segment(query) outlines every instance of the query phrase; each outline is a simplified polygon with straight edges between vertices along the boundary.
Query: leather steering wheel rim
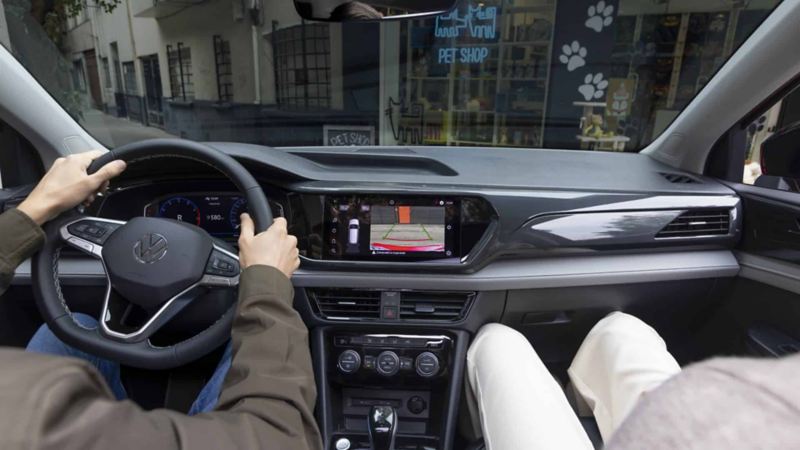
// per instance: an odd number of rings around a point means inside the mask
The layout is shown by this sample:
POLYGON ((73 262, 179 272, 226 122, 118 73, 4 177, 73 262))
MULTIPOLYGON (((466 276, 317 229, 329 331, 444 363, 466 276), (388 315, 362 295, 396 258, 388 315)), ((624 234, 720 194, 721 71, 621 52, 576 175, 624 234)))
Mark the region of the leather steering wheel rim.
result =
MULTIPOLYGON (((58 274, 58 261, 61 247, 65 244, 58 233, 63 227, 81 217, 73 210, 45 224, 46 241, 42 248, 32 259, 33 286, 37 305, 45 321, 54 334, 66 343, 85 352, 135 367, 157 370, 178 367, 201 357, 221 345, 229 338, 236 308, 236 302, 213 324, 190 338, 166 347, 154 346, 148 339, 136 342, 123 342, 110 337, 99 328, 86 328, 73 319, 62 292, 58 274)), ((153 139, 125 145, 109 152, 96 159, 87 171, 93 173, 108 162, 120 159, 130 164, 142 160, 161 157, 175 157, 191 159, 211 166, 229 178, 248 202, 248 212, 252 215, 257 233, 265 230, 272 224, 272 216, 268 201, 257 181, 243 166, 231 157, 211 147, 191 141, 176 139, 153 139)), ((109 293, 111 289, 111 279, 109 278, 109 293)))

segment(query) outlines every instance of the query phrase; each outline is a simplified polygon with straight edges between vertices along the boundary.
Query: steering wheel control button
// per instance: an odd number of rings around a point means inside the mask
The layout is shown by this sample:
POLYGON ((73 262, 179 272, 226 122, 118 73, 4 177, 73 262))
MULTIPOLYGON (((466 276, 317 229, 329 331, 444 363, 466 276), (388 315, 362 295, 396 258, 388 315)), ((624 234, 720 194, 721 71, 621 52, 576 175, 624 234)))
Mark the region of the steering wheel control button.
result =
POLYGON ((439 372, 440 366, 439 360, 437 356, 430 352, 422 352, 416 359, 415 368, 418 375, 425 378, 433 377, 439 372))
POLYGON ((115 230, 120 226, 119 224, 88 220, 83 220, 72 224, 67 227, 69 233, 84 240, 100 245, 104 243, 109 234, 115 230))
POLYGON ((351 374, 357 372, 361 365, 361 359, 359 353, 354 350, 346 350, 339 355, 337 366, 341 372, 347 374, 351 374))
POLYGON ((351 442, 349 439, 345 438, 341 438, 336 441, 335 446, 336 450, 349 450, 351 447, 351 442))
POLYGON ((391 351, 384 351, 378 356, 376 369, 381 375, 388 376, 392 376, 396 374, 400 369, 400 360, 398 356, 395 352, 391 351))
POLYGON ((206 274, 215 275, 225 277, 233 277, 239 274, 239 266, 238 261, 220 251, 215 250, 210 257, 206 267, 206 274))

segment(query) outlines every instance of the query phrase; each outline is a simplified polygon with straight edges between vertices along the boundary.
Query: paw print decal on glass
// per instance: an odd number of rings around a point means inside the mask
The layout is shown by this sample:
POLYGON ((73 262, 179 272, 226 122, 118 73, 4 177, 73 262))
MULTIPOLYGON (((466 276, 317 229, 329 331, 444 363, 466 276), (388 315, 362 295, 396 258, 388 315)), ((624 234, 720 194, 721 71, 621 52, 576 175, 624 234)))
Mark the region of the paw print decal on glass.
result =
POLYGON ((560 62, 567 65, 567 70, 571 72, 585 65, 585 59, 587 55, 587 51, 586 48, 581 46, 578 41, 573 41, 571 45, 564 45, 562 48, 562 53, 559 58, 560 62))
POLYGON ((614 6, 610 4, 607 5, 604 0, 600 0, 596 5, 590 5, 587 12, 588 18, 585 23, 585 26, 597 32, 601 32, 606 27, 610 25, 613 21, 614 6))
POLYGON ((578 87, 578 90, 583 96, 586 101, 598 100, 602 98, 608 85, 608 81, 603 78, 603 73, 591 74, 592 73, 585 75, 584 84, 578 87))

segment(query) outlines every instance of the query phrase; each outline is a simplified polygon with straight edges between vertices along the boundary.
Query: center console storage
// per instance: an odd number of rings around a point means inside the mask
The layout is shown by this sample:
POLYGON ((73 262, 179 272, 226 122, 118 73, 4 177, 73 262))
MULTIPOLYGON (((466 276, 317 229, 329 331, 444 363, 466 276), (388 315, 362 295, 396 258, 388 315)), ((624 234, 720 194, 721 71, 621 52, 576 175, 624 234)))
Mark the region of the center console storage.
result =
POLYGON ((374 446, 370 436, 376 434, 367 418, 382 414, 391 416, 393 424, 393 450, 428 450, 451 448, 457 411, 460 400, 467 340, 465 331, 416 328, 402 328, 358 327, 318 327, 313 333, 313 345, 316 362, 320 416, 327 449, 348 450, 377 448, 381 446, 376 439, 374 446))

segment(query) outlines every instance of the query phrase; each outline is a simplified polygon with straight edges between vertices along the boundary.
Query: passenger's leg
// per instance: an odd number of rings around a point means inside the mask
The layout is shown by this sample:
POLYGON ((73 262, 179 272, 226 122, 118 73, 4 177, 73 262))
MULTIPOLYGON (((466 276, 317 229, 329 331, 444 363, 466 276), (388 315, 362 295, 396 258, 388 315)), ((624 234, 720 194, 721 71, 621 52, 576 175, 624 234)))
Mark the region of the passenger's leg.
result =
POLYGON ((232 358, 232 349, 230 341, 226 347, 218 365, 211 377, 199 394, 189 411, 188 415, 193 415, 211 411, 214 409, 218 401, 224 380, 231 366, 232 358))
POLYGON ((569 404, 562 389, 544 365, 525 337, 515 330, 501 324, 489 324, 482 327, 468 351, 467 364, 468 402, 473 402, 469 410, 479 417, 481 429, 488 450, 548 449, 594 449, 578 419, 569 404))
MULTIPOLYGON (((55 336, 46 324, 43 324, 34 335, 28 344, 26 350, 32 352, 83 359, 94 365, 103 376, 114 395, 119 400, 126 399, 127 395, 121 381, 119 363, 86 353, 68 345, 55 336)), ((82 327, 94 329, 98 326, 98 322, 92 317, 81 313, 72 313, 72 319, 82 327)))
POLYGON ((636 317, 620 312, 615 312, 607 316, 595 325, 584 340, 568 371, 571 380, 577 392, 592 410, 603 440, 607 442, 611 435, 634 407, 641 396, 659 386, 666 380, 680 371, 680 366, 667 350, 665 342, 656 331, 636 317))

